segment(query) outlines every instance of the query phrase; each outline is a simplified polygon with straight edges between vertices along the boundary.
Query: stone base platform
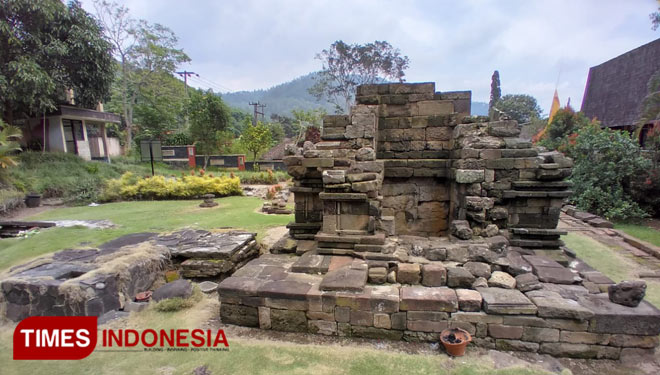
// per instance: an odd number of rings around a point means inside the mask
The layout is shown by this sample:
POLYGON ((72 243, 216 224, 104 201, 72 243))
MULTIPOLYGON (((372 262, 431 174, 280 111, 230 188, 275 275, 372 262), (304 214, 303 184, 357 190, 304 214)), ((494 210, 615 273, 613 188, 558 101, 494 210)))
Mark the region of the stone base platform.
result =
MULTIPOLYGON (((572 273, 570 283, 557 263, 534 255, 522 255, 512 252, 509 271, 518 269, 521 275, 532 275, 533 268, 540 277, 559 278, 560 283, 536 281, 535 287, 527 291, 497 287, 456 288, 418 285, 419 279, 411 279, 408 284, 394 283, 375 285, 367 283, 372 269, 379 267, 366 261, 350 257, 307 254, 303 257, 269 254, 251 261, 219 284, 220 316, 224 323, 284 331, 305 332, 329 335, 412 341, 439 341, 440 332, 449 327, 460 327, 473 334, 475 345, 501 350, 528 351, 575 358, 618 359, 622 352, 642 349, 652 351, 657 345, 660 332, 660 311, 644 300, 636 309, 612 303, 598 286, 608 284, 585 264, 579 262, 580 275, 593 276, 594 281, 585 280, 586 286, 578 285, 572 273)), ((436 280, 443 285, 442 268, 454 265, 435 261, 432 268, 422 264, 421 281, 433 274, 425 272, 435 271, 436 280)), ((419 276, 419 265, 408 263, 398 272, 405 276, 410 268, 416 268, 419 276)))
POLYGON ((98 316, 121 307, 138 293, 149 289, 166 265, 169 256, 167 247, 157 245, 150 241, 156 235, 153 233, 139 233, 125 236, 103 244, 97 249, 67 249, 14 268, 8 277, 0 282, 0 314, 12 321, 19 321, 30 316, 70 316, 75 315, 98 316))
POLYGON ((222 277, 229 275, 249 261, 257 256, 259 252, 259 246, 255 239, 255 233, 233 231, 229 232, 211 232, 203 230, 184 230, 156 237, 156 243, 166 246, 175 262, 180 263, 182 277, 193 278, 222 277))

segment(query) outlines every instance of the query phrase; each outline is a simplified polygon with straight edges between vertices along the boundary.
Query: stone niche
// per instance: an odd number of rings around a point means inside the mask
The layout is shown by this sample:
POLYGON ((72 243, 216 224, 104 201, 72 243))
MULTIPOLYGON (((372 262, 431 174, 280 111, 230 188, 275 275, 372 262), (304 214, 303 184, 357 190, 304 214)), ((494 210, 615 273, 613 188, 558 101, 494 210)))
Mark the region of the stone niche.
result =
MULTIPOLYGON (((381 191, 382 195, 382 216, 393 217, 394 221, 395 234, 400 235, 437 236, 446 236, 448 232, 450 197, 450 185, 448 179, 427 177, 413 177, 407 178, 385 177, 381 191)), ((388 172, 387 166, 385 172, 386 176, 388 172)))

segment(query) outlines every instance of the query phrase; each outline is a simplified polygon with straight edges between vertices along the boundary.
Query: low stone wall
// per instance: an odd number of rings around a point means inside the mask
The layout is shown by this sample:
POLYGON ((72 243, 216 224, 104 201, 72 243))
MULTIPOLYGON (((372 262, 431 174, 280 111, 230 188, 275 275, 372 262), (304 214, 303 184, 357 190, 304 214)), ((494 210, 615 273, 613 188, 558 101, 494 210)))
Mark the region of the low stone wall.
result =
MULTIPOLYGON (((473 344, 483 347, 501 350, 524 351, 579 358, 618 359, 624 351, 644 349, 651 351, 657 346, 660 332, 660 311, 645 301, 635 309, 611 303, 605 293, 590 294, 584 288, 574 285, 543 284, 544 288, 523 293, 519 290, 489 287, 474 290, 399 284, 383 285, 367 285, 358 291, 332 291, 332 280, 326 281, 327 276, 294 272, 309 270, 296 267, 295 262, 300 258, 283 255, 265 255, 251 262, 221 283, 218 288, 221 303, 220 314, 223 323, 283 331, 316 333, 326 335, 412 341, 439 341, 440 332, 447 328, 463 328, 474 336, 473 344)), ((327 275, 338 273, 337 279, 366 278, 367 263, 360 260, 347 260, 343 257, 318 258, 317 270, 330 270, 327 275)))

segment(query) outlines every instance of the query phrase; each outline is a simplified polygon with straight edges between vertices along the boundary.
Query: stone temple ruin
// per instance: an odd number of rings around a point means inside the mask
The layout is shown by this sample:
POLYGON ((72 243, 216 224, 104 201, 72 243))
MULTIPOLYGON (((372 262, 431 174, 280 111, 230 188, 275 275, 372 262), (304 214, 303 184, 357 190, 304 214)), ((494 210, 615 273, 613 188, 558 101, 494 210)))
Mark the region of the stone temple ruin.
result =
POLYGON ((268 254, 248 263, 219 285, 222 322, 266 329, 373 338, 438 341, 441 330, 457 326, 471 332, 477 345, 504 350, 532 351, 559 356, 618 359, 623 351, 656 348, 660 331, 660 312, 645 300, 635 307, 613 303, 605 292, 614 282, 585 264, 563 246, 557 226, 563 200, 571 194, 570 183, 562 181, 571 174, 572 161, 558 152, 541 152, 519 137, 520 125, 507 119, 492 122, 470 116, 471 92, 435 92, 434 83, 363 85, 359 89, 350 115, 325 117, 321 142, 291 149, 284 161, 295 181, 295 222, 288 224, 299 257, 283 254, 268 254))

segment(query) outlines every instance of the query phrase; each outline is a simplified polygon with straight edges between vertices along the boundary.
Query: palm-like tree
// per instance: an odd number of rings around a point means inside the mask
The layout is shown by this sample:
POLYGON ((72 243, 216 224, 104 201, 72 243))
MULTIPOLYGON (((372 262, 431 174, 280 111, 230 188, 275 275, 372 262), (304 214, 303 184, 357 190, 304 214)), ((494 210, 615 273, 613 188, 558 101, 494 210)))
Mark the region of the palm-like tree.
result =
POLYGON ((0 167, 4 169, 18 165, 18 163, 13 154, 21 149, 20 145, 18 141, 22 136, 22 132, 18 127, 6 124, 0 120, 0 127, 2 128, 0 131, 0 167))

